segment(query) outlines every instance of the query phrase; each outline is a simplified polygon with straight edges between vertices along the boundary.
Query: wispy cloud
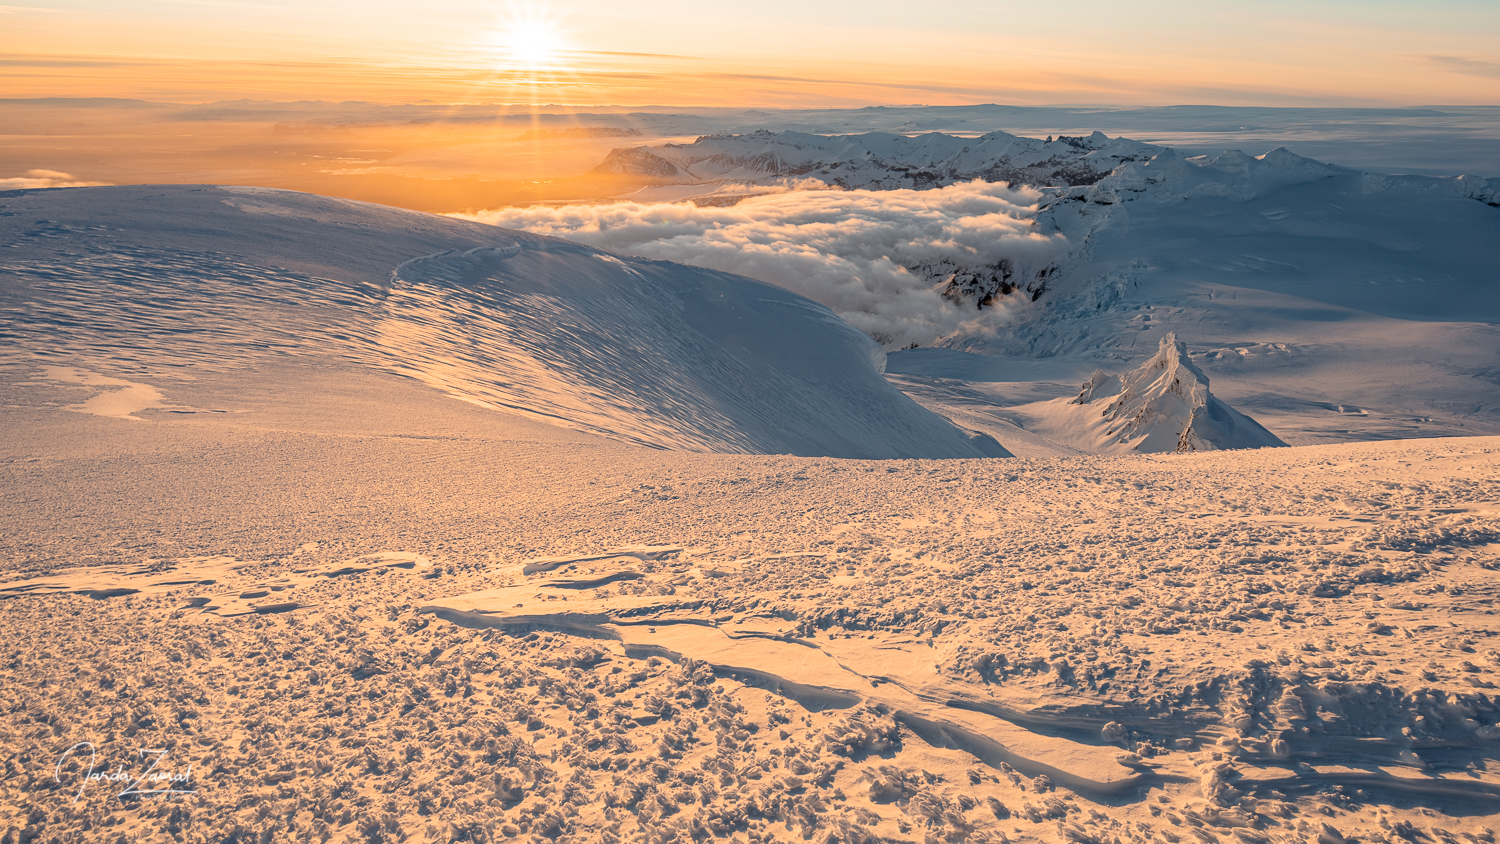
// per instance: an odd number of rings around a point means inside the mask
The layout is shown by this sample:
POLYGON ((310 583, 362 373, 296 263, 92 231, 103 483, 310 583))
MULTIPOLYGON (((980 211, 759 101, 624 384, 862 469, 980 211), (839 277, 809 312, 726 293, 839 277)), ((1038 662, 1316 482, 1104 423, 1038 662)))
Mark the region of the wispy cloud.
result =
POLYGON ((1420 58, 1443 69, 1457 73, 1488 78, 1500 78, 1500 62, 1472 59, 1464 57, 1440 55, 1427 55, 1420 58))
POLYGON ((55 68, 68 67, 112 67, 134 65, 138 62, 71 59, 42 59, 32 58, 18 59, 0 58, 0 67, 51 67, 55 68))
POLYGON ((186 5, 225 8, 266 10, 282 12, 290 12, 299 10, 298 6, 292 5, 245 2, 241 0, 155 0, 158 4, 169 5, 186 5))
POLYGON ((721 80, 780 83, 826 87, 839 86, 858 88, 883 89, 983 96, 994 93, 995 88, 920 82, 905 82, 898 79, 874 80, 855 78, 811 77, 784 75, 719 72, 700 73, 697 78, 710 81, 721 80))
POLYGON ((559 52, 565 56, 602 56, 648 58, 659 58, 692 61, 702 61, 704 57, 674 54, 613 51, 591 50, 564 50, 559 52))

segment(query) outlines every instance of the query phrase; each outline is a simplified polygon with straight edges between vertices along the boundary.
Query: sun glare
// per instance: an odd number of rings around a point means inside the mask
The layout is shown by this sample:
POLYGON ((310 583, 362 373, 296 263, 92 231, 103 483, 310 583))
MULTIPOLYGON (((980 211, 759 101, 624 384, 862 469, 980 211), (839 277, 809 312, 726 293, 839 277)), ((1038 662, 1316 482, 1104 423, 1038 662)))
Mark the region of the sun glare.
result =
POLYGON ((559 64, 565 46, 556 26, 552 21, 537 19, 517 19, 509 22, 500 39, 505 58, 519 65, 529 68, 549 67, 559 64))

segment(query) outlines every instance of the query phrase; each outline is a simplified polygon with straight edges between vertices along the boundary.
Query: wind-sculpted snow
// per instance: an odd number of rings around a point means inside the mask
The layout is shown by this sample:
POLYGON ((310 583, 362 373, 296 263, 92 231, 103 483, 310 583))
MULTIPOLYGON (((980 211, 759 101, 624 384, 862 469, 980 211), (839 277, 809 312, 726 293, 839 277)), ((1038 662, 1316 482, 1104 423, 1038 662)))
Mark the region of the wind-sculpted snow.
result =
POLYGON ((735 277, 658 262, 626 261, 582 247, 554 242, 435 254, 401 264, 380 307, 374 343, 391 358, 389 366, 474 400, 567 421, 580 428, 651 445, 693 450, 873 456, 1003 456, 1003 450, 984 448, 884 384, 876 373, 885 356, 870 340, 819 305, 786 292, 735 277))
POLYGON ((914 403, 879 377, 885 353, 824 306, 776 287, 715 271, 615 256, 575 244, 427 215, 277 191, 170 187, 90 189, 5 194, 0 229, 14 246, 0 257, 0 295, 9 311, 0 328, 6 360, 70 363, 102 355, 144 370, 183 365, 232 369, 295 358, 333 358, 411 376, 463 399, 654 447, 695 450, 873 457, 1003 456, 1005 452, 982 436, 972 437, 914 403))
POLYGON ((929 345, 951 336, 986 336, 1015 318, 1010 313, 1040 295, 1070 246, 1063 236, 1039 232, 1032 219, 1044 195, 1035 191, 976 181, 930 190, 840 190, 783 188, 747 197, 732 206, 696 205, 691 202, 512 207, 463 216, 491 224, 576 240, 612 251, 715 268, 764 280, 824 303, 849 322, 887 346, 929 345))
POLYGON ((2 369, 0 679, 7 718, 0 719, 0 837, 37 842, 107 840, 406 842, 1121 842, 1490 842, 1500 806, 1495 600, 1500 597, 1500 440, 1475 438, 1174 455, 991 461, 865 461, 664 452, 586 437, 547 440, 409 380, 329 363, 219 371, 192 364, 119 378, 159 389, 164 405, 125 419, 67 410, 119 385, 29 365, 2 369))

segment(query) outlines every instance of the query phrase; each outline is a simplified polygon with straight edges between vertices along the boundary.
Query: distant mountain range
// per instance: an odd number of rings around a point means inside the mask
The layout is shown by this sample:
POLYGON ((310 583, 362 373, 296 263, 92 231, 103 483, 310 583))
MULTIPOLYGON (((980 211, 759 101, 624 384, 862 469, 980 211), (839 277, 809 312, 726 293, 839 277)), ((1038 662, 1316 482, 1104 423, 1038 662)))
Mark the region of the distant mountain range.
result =
POLYGON ((615 149, 592 173, 641 176, 654 184, 761 183, 804 177, 843 187, 881 190, 936 187, 976 179, 1055 187, 1089 185, 1098 182, 1122 163, 1147 161, 1163 148, 1098 133, 1087 136, 1061 136, 1040 140, 995 131, 973 139, 938 133, 909 136, 881 133, 825 136, 791 132, 756 131, 748 134, 704 136, 691 143, 615 149))

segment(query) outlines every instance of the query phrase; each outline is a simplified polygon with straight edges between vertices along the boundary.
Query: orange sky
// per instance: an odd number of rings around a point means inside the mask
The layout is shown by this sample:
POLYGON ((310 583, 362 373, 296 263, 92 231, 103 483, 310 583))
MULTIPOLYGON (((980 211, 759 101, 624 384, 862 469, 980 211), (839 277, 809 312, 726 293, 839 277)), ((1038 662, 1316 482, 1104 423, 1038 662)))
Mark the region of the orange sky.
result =
POLYGON ((1386 0, 1264 0, 1256 3, 1075 1, 1068 4, 939 0, 921 4, 883 0, 800 2, 769 0, 732 8, 671 0, 514 4, 435 0, 419 5, 388 0, 312 0, 295 4, 274 0, 22 0, 26 5, 0 5, 0 97, 107 96, 190 103, 234 98, 651 105, 853 105, 887 103, 957 104, 974 102, 1135 104, 1216 103, 1231 105, 1500 104, 1500 5, 1490 0, 1433 0, 1422 5, 1386 0))

